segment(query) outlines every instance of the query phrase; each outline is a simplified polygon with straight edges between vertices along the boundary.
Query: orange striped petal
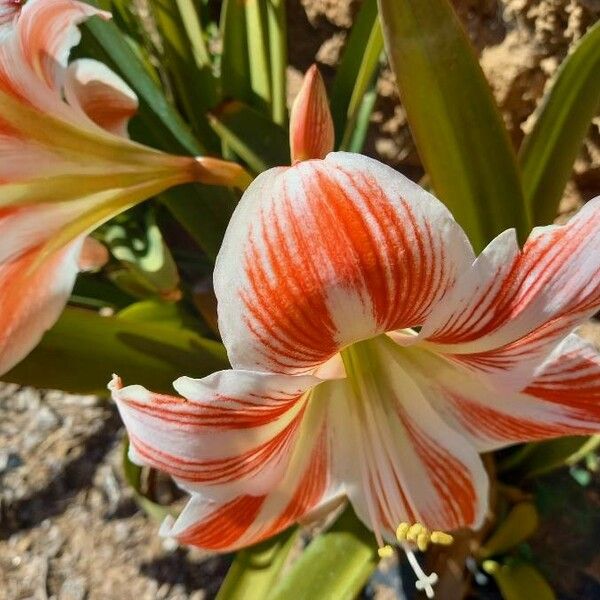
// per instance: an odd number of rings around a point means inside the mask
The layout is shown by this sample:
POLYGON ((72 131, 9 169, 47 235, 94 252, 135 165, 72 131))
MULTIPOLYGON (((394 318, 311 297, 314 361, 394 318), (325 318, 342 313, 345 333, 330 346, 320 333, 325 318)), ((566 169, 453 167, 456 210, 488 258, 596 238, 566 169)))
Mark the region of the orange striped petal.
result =
MULTIPOLYGON (((229 168, 221 161, 214 163, 191 157, 171 156, 127 140, 127 122, 137 110, 137 97, 124 82, 101 63, 84 59, 67 66, 70 50, 80 39, 78 24, 92 16, 110 17, 85 3, 72 0, 30 0, 25 4, 0 2, 0 269, 3 284, 0 288, 0 306, 6 307, 1 317, 15 321, 4 325, 0 343, 0 374, 36 344, 43 332, 55 321, 68 297, 78 265, 86 268, 90 254, 78 256, 85 235, 117 214, 173 185, 196 180, 212 183, 240 183, 240 166, 229 168)), ((96 252, 95 264, 101 256, 96 252)))
POLYGON ((368 157, 343 153, 330 153, 325 160, 306 161, 289 168, 274 169, 260 175, 247 190, 230 222, 215 270, 215 289, 219 304, 219 326, 233 367, 290 373, 310 371, 332 357, 341 347, 389 330, 419 325, 427 318, 433 306, 454 285, 457 275, 471 266, 474 254, 464 232, 440 202, 397 172, 368 157))
POLYGON ((65 86, 65 95, 71 107, 78 108, 95 123, 107 131, 122 137, 128 137, 128 122, 137 112, 139 103, 136 95, 125 82, 107 67, 100 62, 90 59, 78 59, 70 64, 67 70, 65 86))
POLYGON ((331 460, 326 426, 305 427, 300 436, 300 440, 294 448, 284 476, 276 487, 262 495, 252 495, 245 493, 228 500, 218 500, 195 494, 176 522, 165 521, 160 534, 176 538, 182 543, 216 551, 231 551, 251 545, 273 536, 324 507, 330 507, 340 501, 342 491, 331 481, 331 460))
POLYGON ((199 380, 183 378, 174 383, 181 397, 154 394, 139 386, 122 387, 118 377, 109 385, 129 434, 131 459, 138 463, 151 466, 171 474, 182 487, 192 493, 191 500, 176 522, 165 522, 161 533, 178 538, 181 543, 219 551, 228 551, 256 543, 275 534, 324 506, 329 506, 342 497, 342 488, 332 480, 331 432, 328 426, 328 404, 325 398, 313 398, 320 388, 313 388, 322 381, 310 376, 287 376, 245 371, 224 371, 199 380))
POLYGON ((300 161, 323 158, 334 149, 334 129, 324 82, 316 65, 312 65, 306 73, 301 89, 293 104, 290 117, 290 143, 292 162, 294 164, 300 161))
POLYGON ((536 369, 557 344, 578 325, 600 309, 600 261, 600 198, 590 201, 567 225, 535 228, 521 252, 513 230, 503 233, 489 245, 457 283, 455 290, 441 302, 425 323, 419 337, 433 349, 485 376, 486 380, 500 389, 518 391, 528 384, 536 369))
POLYGON ((597 352, 575 335, 567 337, 538 370, 532 383, 522 392, 508 393, 491 389, 460 365, 456 365, 433 353, 416 348, 404 349, 404 353, 413 377, 425 391, 432 406, 452 428, 460 433, 481 452, 487 452, 516 443, 540 440, 567 435, 587 435, 600 431, 600 359, 597 352))
POLYGON ((289 456, 301 428, 307 401, 306 391, 320 382, 311 376, 294 377, 242 371, 223 371, 199 380, 183 378, 174 383, 182 397, 158 395, 138 386, 122 387, 116 378, 110 386, 130 436, 133 459, 169 473, 186 489, 229 498, 242 492, 260 495, 272 488, 281 478, 289 462, 289 456))
MULTIPOLYGON (((36 261, 37 248, 33 247, 13 260, 0 262, 0 374, 4 374, 25 357, 40 340, 44 332, 52 326, 58 318, 71 292, 79 267, 77 261, 83 240, 79 238, 67 246, 49 256, 45 262, 43 269, 32 269, 32 264, 36 261)), ((0 240, 5 230, 4 222, 0 218, 0 240)), ((0 242, 0 253, 5 249, 0 242)))

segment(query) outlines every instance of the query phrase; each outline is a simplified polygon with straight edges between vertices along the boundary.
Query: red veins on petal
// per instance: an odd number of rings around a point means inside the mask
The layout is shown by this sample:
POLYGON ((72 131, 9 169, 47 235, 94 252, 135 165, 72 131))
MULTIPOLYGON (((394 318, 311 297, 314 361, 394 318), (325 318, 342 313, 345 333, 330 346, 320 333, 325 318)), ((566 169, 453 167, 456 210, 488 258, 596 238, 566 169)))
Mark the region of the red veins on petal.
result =
POLYGON ((409 416, 405 414, 402 410, 398 410, 398 414, 411 441, 417 453, 425 466, 434 487, 441 501, 438 505, 436 512, 429 515, 421 513, 424 521, 434 527, 450 530, 462 527, 473 523, 476 518, 476 509, 478 505, 478 492, 475 488, 471 474, 458 459, 423 432, 418 429, 409 416))
POLYGON ((197 546, 209 550, 220 550, 233 548, 247 530, 259 513, 266 496, 240 496, 226 503, 206 518, 184 532, 178 536, 179 541, 184 544, 197 546))
POLYGON ((284 186, 276 210, 262 211, 260 223, 251 231, 244 259, 248 289, 241 292, 247 313, 246 324, 269 352, 269 359, 279 367, 308 368, 325 360, 337 351, 341 343, 354 340, 341 340, 333 308, 334 294, 350 294, 359 302, 363 313, 368 316, 359 337, 413 325, 422 321, 442 288, 450 283, 444 268, 445 250, 434 243, 434 234, 429 223, 418 223, 410 202, 398 198, 399 207, 393 206, 375 180, 363 174, 339 170, 336 177, 318 163, 310 163, 311 172, 302 178, 301 198, 284 186))

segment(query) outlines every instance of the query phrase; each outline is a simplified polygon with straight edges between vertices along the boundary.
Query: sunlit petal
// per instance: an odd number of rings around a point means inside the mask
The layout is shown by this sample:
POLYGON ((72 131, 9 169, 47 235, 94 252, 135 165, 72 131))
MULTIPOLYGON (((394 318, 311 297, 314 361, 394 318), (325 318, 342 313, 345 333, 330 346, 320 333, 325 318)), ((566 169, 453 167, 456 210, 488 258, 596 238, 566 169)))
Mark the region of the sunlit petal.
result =
POLYGON ((555 351, 545 364, 539 368, 534 380, 527 389, 519 393, 507 393, 491 389, 462 366, 453 364, 433 353, 415 347, 404 352, 413 377, 425 391, 432 406, 453 429, 459 432, 482 453, 516 443, 546 439, 566 435, 590 434, 600 431, 600 360, 595 350, 574 335, 568 337, 555 351))
POLYGON ((589 202, 567 225, 538 228, 533 231, 523 250, 519 250, 514 232, 508 231, 496 238, 458 282, 453 292, 438 305, 424 325, 419 337, 428 341, 432 348, 485 375, 495 385, 508 390, 521 390, 531 379, 535 370, 561 339, 600 308, 600 261, 600 197, 589 202))
POLYGON ((215 288, 219 303, 219 326, 234 367, 285 372, 305 372, 329 359, 340 347, 383 331, 423 323, 435 303, 452 287, 457 276, 473 262, 473 253, 464 233, 440 202, 391 168, 359 155, 332 153, 323 161, 304 161, 288 169, 274 169, 259 176, 246 192, 231 221, 215 269, 215 288))

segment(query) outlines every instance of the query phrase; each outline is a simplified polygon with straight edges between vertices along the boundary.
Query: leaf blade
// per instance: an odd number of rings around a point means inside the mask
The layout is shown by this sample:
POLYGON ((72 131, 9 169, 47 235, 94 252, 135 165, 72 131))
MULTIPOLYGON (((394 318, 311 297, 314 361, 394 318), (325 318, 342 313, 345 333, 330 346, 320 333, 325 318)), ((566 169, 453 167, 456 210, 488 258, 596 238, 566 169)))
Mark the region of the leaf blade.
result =
POLYGON ((96 313, 80 309, 67 307, 59 320, 27 358, 2 378, 6 381, 43 388, 60 389, 73 393, 106 394, 106 386, 113 372, 117 372, 126 382, 141 383, 156 391, 172 393, 171 382, 181 375, 203 376, 228 367, 225 350, 221 343, 205 339, 193 332, 182 328, 146 322, 142 323, 116 317, 101 317, 96 313))
POLYGON ((563 191, 572 171, 573 165, 590 123, 600 104, 600 23, 596 23, 582 38, 573 52, 563 61, 554 83, 544 99, 540 112, 532 130, 525 138, 519 152, 525 198, 532 212, 535 225, 549 224, 554 220, 563 191))
POLYGON ((416 145, 437 195, 450 209, 459 223, 464 227, 478 252, 502 230, 515 227, 522 241, 529 232, 529 220, 523 198, 515 157, 506 131, 490 90, 466 35, 448 0, 378 0, 386 48, 396 76, 400 93, 416 145))
POLYGON ((331 528, 314 539, 283 579, 274 589, 266 600, 286 600, 291 597, 297 600, 311 600, 315 598, 334 598, 338 600, 354 600, 378 564, 377 547, 374 537, 357 518, 352 509, 348 508, 338 519, 331 528))

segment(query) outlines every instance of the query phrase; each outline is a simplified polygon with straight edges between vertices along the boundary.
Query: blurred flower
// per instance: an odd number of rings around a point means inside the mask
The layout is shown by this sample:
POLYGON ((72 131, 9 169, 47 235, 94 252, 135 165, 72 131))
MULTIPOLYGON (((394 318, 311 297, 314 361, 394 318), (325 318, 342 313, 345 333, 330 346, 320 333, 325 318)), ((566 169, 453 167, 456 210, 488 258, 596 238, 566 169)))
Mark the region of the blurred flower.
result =
POLYGON ((134 92, 106 66, 93 60, 80 59, 68 64, 69 51, 81 39, 76 25, 95 14, 108 19, 108 14, 76 0, 0 0, 0 314, 3 318, 0 333, 0 373, 4 373, 25 356, 39 340, 44 331, 56 321, 71 291, 77 272, 82 268, 94 268, 104 260, 107 254, 92 241, 84 242, 86 234, 115 215, 171 186, 191 181, 242 186, 245 173, 239 166, 215 159, 172 156, 127 140, 127 121, 136 113, 138 102, 134 92))
MULTIPOLYGON (((182 377, 173 384, 182 397, 159 396, 139 386, 122 387, 117 377, 110 386, 130 435, 132 460, 170 473, 193 497, 176 522, 164 525, 164 534, 210 550, 230 550, 258 542, 346 496, 363 522, 373 529, 380 544, 394 540, 399 523, 401 543, 450 540, 440 532, 482 525, 488 505, 488 479, 479 454, 518 442, 600 431, 600 360, 597 352, 571 331, 600 308, 600 198, 592 201, 566 226, 536 228, 521 251, 513 229, 502 233, 477 258, 464 232, 441 202, 394 170, 366 156, 332 152, 323 158, 263 172, 246 191, 229 226, 214 272, 220 330, 233 369, 198 380, 182 377)), ((422 575, 420 585, 429 592, 435 577, 422 575)))

